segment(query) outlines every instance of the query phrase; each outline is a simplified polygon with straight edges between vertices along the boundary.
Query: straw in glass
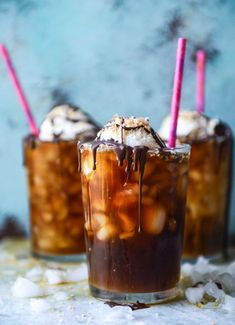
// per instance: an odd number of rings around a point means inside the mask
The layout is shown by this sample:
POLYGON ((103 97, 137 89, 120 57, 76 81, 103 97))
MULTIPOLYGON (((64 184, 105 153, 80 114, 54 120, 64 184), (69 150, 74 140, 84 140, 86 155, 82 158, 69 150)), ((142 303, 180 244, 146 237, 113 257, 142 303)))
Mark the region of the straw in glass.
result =
POLYGON ((197 111, 200 115, 201 114, 204 112, 205 106, 205 68, 206 56, 204 50, 198 50, 196 56, 196 105, 197 111))
POLYGON ((2 44, 0 44, 0 52, 8 70, 10 77, 12 81, 17 94, 21 105, 24 112, 30 128, 34 136, 38 137, 39 133, 39 132, 34 119, 30 108, 28 102, 18 78, 12 62, 8 51, 6 47, 2 44))
POLYGON ((168 145, 170 147, 175 147, 176 139, 177 124, 179 111, 180 104, 181 92, 183 76, 184 61, 185 57, 186 43, 186 39, 184 38, 179 38, 178 41, 177 51, 176 58, 176 62, 175 73, 174 77, 173 90, 171 106, 170 132, 169 136, 168 145))

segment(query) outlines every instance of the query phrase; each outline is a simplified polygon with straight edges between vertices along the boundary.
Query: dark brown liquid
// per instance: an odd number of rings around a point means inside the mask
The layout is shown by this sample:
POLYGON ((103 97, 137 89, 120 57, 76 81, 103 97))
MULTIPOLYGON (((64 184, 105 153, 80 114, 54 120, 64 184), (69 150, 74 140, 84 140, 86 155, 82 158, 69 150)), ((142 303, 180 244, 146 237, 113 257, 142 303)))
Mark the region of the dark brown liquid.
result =
POLYGON ((27 169, 28 179, 29 200, 30 214, 32 251, 36 254, 40 254, 46 256, 78 254, 85 252, 83 210, 82 205, 80 176, 77 170, 77 154, 75 141, 66 141, 42 142, 32 136, 25 138, 24 145, 25 165, 27 169))
POLYGON ((184 250, 183 255, 188 258, 195 257, 199 255, 204 255, 208 256, 222 253, 226 253, 227 245, 228 220, 231 190, 232 168, 232 135, 230 130, 225 124, 219 124, 216 135, 202 140, 194 141, 190 143, 192 147, 191 151, 186 213, 185 237, 184 250))
POLYGON ((113 143, 106 143, 106 149, 98 148, 104 142, 93 144, 91 148, 81 147, 81 166, 83 193, 83 201, 85 209, 85 231, 89 270, 89 284, 97 288, 114 292, 138 293, 157 292, 174 288, 179 280, 184 218, 185 197, 187 178, 188 155, 178 154, 174 155, 159 149, 159 154, 152 153, 145 147, 128 148, 127 146, 113 143))

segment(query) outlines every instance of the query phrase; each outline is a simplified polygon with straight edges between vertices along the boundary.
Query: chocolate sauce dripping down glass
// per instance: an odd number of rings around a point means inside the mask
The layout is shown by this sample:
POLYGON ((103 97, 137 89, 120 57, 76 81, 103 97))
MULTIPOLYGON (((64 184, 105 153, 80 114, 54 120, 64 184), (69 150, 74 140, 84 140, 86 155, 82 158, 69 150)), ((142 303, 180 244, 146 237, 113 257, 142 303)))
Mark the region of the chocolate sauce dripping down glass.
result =
POLYGON ((138 171, 138 164, 139 166, 139 197, 138 216, 138 232, 141 232, 142 230, 141 220, 141 216, 142 196, 142 180, 144 172, 147 156, 148 147, 142 146, 137 146, 133 148, 134 156, 134 171, 138 171))
MULTIPOLYGON (((93 157, 93 170, 96 170, 96 165, 97 151, 100 145, 106 145, 115 151, 117 158, 119 166, 123 166, 124 159, 126 162, 126 166, 125 170, 127 174, 127 179, 133 162, 133 169, 135 172, 139 171, 139 194, 138 217, 138 232, 142 232, 141 217, 142 195, 142 181, 144 173, 146 161, 147 161, 147 153, 149 148, 145 146, 136 146, 133 148, 125 144, 121 143, 117 143, 113 140, 108 140, 102 141, 98 139, 91 143, 91 149, 93 157)), ((79 171, 81 171, 81 156, 80 151, 84 144, 83 142, 78 145, 78 153, 79 171)), ((156 141, 161 148, 166 147, 165 143, 153 132, 156 138, 156 141)), ((128 128, 128 130, 143 127, 141 126, 136 127, 128 128)), ((122 125, 121 128, 126 129, 126 127, 122 125)))

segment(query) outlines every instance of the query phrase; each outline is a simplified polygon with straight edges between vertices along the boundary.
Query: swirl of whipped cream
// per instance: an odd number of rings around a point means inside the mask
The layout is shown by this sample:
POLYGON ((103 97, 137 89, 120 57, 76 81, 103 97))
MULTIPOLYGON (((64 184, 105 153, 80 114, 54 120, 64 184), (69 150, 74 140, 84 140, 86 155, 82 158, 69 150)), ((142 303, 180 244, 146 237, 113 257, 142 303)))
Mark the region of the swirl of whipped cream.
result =
POLYGON ((105 141, 113 141, 116 143, 123 144, 127 145, 131 147, 140 146, 145 146, 151 149, 158 147, 158 148, 162 148, 166 146, 164 142, 157 133, 156 134, 151 126, 148 118, 138 117, 140 118, 130 117, 127 118, 116 115, 114 115, 112 120, 105 125, 103 129, 97 134, 96 140, 105 141))
POLYGON ((43 141, 66 140, 70 140, 88 138, 92 138, 94 139, 99 128, 95 122, 91 120, 89 116, 79 108, 73 106, 67 105, 61 105, 55 107, 50 111, 41 125, 40 130, 39 138, 43 141))
MULTIPOLYGON (((180 142, 184 142, 196 140, 200 140, 216 134, 216 127, 221 124, 222 124, 220 120, 214 118, 210 118, 204 115, 200 114, 195 111, 180 111, 178 119, 177 132, 177 137, 180 142)), ((167 116, 164 120, 158 132, 161 137, 165 140, 167 140, 169 136, 170 124, 170 116, 167 116)))

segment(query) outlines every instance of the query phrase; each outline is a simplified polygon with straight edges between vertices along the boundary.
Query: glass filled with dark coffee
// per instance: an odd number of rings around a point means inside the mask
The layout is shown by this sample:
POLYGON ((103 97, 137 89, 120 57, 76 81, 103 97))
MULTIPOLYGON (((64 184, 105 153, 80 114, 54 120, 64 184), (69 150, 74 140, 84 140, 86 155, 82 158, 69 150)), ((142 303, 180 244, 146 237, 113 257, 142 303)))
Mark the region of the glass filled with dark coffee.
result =
POLYGON ((54 108, 48 115, 41 126, 40 131, 39 138, 30 135, 25 138, 24 143, 24 161, 27 173, 29 201, 31 240, 31 249, 34 256, 59 260, 79 260, 84 258, 85 249, 84 234, 84 225, 81 192, 81 186, 80 175, 77 168, 77 148, 76 144, 79 139, 90 139, 94 138, 98 129, 94 122, 90 120, 88 116, 78 108, 66 105, 62 105, 54 108))
MULTIPOLYGON (((191 155, 190 160, 185 223, 185 230, 183 256, 189 259, 194 259, 201 255, 214 258, 222 255, 226 255, 228 238, 228 221, 231 190, 232 168, 232 133, 228 125, 217 119, 211 118, 193 111, 182 111, 179 115, 177 133, 177 138, 180 144, 187 143, 191 145, 191 155)), ((170 118, 168 117, 163 123, 159 132, 163 138, 166 138, 169 131, 169 126, 170 118)))
POLYGON ((131 302, 155 303, 173 298, 179 293, 177 287, 180 276, 180 264, 183 240, 184 218, 189 155, 190 149, 188 145, 173 149, 169 149, 151 127, 148 120, 143 118, 122 118, 116 115, 99 133, 95 141, 79 145, 79 156, 82 184, 82 191, 85 219, 85 234, 89 273, 89 284, 92 295, 98 298, 120 303, 131 302))

